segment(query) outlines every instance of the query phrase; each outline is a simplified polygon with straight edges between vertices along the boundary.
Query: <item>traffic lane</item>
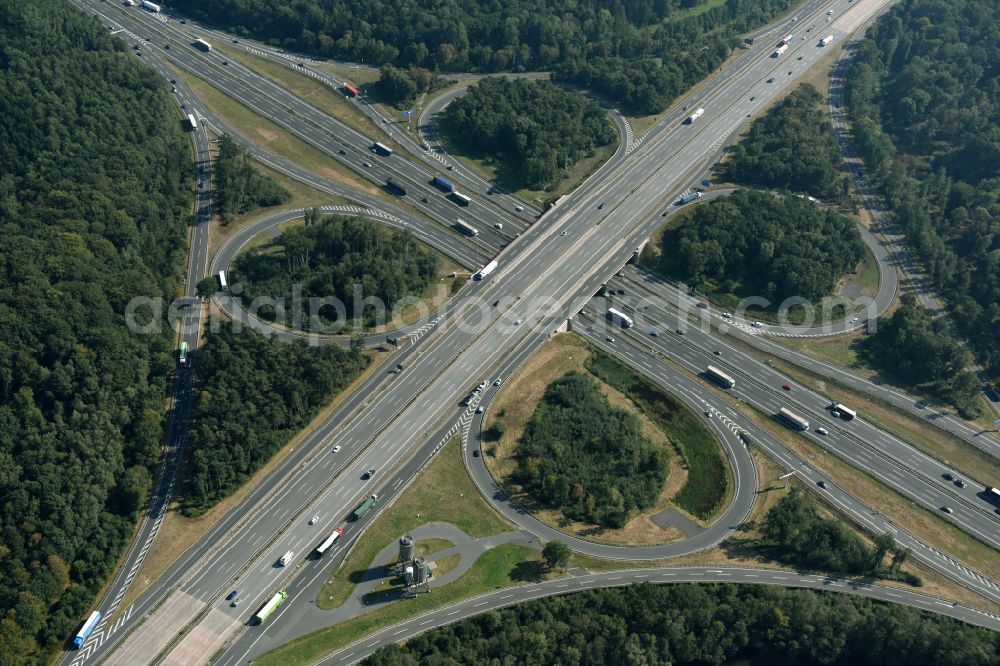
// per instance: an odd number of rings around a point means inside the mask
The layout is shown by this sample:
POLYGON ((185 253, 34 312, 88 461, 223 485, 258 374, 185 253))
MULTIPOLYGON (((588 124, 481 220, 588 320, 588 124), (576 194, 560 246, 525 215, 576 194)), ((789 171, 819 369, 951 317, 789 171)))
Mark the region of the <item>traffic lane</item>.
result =
MULTIPOLYGON (((756 382, 766 391, 781 393, 778 389, 786 385, 793 387, 782 396, 787 403, 798 405, 797 412, 818 418, 823 425, 860 439, 862 445, 868 445, 877 453, 890 459, 901 465, 925 475, 926 479, 958 498, 964 498, 974 508, 979 508, 984 504, 973 487, 960 487, 942 477, 942 463, 895 437, 876 428, 861 417, 847 422, 829 415, 830 399, 795 386, 786 377, 769 366, 695 327, 688 326, 687 321, 672 313, 657 310, 654 314, 672 329, 678 325, 687 331, 683 337, 671 332, 658 336, 649 336, 645 343, 667 354, 674 355, 686 362, 693 372, 702 373, 708 364, 717 365, 740 377, 756 382), (680 346, 670 344, 674 339, 680 346)), ((648 335, 652 328, 644 330, 645 325, 641 324, 634 329, 648 335)), ((994 521, 993 506, 987 505, 989 519, 994 521)), ((643 310, 647 316, 654 305, 643 310)), ((598 318, 601 313, 592 310, 598 318)), ((810 436, 817 436, 810 431, 810 436)))
MULTIPOLYGON (((755 347, 773 354, 799 366, 832 378, 848 386, 885 400, 961 438, 987 453, 1000 452, 994 445, 996 441, 986 434, 969 426, 954 418, 933 410, 927 411, 921 401, 892 388, 872 382, 821 360, 798 353, 764 337, 755 335, 731 320, 723 318, 713 311, 690 308, 697 300, 683 294, 673 286, 648 274, 636 277, 637 271, 629 266, 630 290, 638 289, 646 293, 640 299, 646 304, 641 311, 644 316, 649 314, 651 306, 676 316, 675 309, 680 307, 689 315, 693 314, 701 319, 696 324, 717 326, 723 332, 730 334, 755 347), (663 290, 673 297, 673 301, 650 287, 650 284, 659 284, 663 290)), ((710 336, 710 332, 685 323, 686 330, 695 338, 710 336)), ((735 353, 744 353, 738 349, 722 343, 721 337, 713 337, 714 343, 735 353)), ((611 280, 612 289, 622 286, 611 280)))
MULTIPOLYGON (((246 516, 246 512, 232 511, 225 516, 159 579, 157 583, 137 601, 130 619, 120 626, 114 640, 104 642, 90 657, 98 657, 111 651, 121 637, 158 603, 161 598, 190 576, 204 562, 209 562, 209 568, 214 568, 217 582, 223 586, 229 578, 225 571, 233 571, 219 566, 224 557, 239 560, 241 554, 226 549, 226 543, 234 543, 242 547, 258 528, 265 534, 269 533, 262 523, 241 524, 246 516), (221 547, 224 552, 211 554, 221 547)), ((304 458, 311 450, 310 443, 322 440, 326 435, 331 422, 340 423, 345 416, 355 411, 371 394, 371 389, 384 378, 380 373, 376 373, 363 383, 357 392, 348 396, 343 405, 332 414, 324 429, 318 430, 311 435, 263 480, 252 488, 245 501, 251 508, 266 503, 277 480, 285 477, 293 470, 302 464, 304 458)))
MULTIPOLYGON (((201 52, 190 47, 185 33, 141 13, 130 12, 119 8, 119 14, 127 22, 131 19, 135 30, 158 31, 167 39, 173 39, 179 48, 162 51, 163 55, 203 78, 227 94, 316 145, 327 142, 329 133, 339 137, 357 152, 365 154, 373 144, 373 140, 309 104, 292 95, 288 91, 237 62, 229 62, 222 54, 201 52), (286 119, 289 113, 296 114, 311 125, 305 129, 287 123, 286 119)), ((399 162, 404 178, 407 174, 416 181, 428 181, 434 175, 428 176, 408 162, 399 162)), ((495 211, 485 210, 483 214, 492 222, 503 222, 506 218, 492 219, 495 211)), ((340 155, 327 151, 334 159, 340 155)))
MULTIPOLYGON (((791 399, 821 418, 826 426, 846 429, 870 445, 878 444, 882 453, 909 467, 916 468, 928 478, 957 497, 961 497, 975 509, 988 512, 990 518, 995 520, 993 503, 984 501, 981 490, 967 484, 963 486, 946 477, 950 473, 955 477, 965 476, 951 471, 947 463, 924 453, 900 439, 875 427, 862 418, 846 422, 829 414, 831 401, 824 396, 795 388, 788 394, 791 399)), ((729 345, 721 338, 712 336, 712 331, 689 325, 687 320, 674 312, 662 309, 662 302, 648 301, 649 305, 643 306, 639 319, 647 319, 651 314, 661 320, 669 330, 679 327, 687 333, 681 339, 703 355, 703 362, 731 368, 737 375, 744 375, 766 386, 777 387, 786 385, 793 386, 793 382, 769 365, 762 363, 739 348, 729 345)), ((809 362, 802 359, 813 370, 823 374, 825 364, 809 362)), ((663 336, 664 342, 674 337, 673 332, 663 336)), ((705 311, 697 310, 705 322, 705 311)), ((648 333, 658 325, 653 323, 648 333)), ((650 324, 643 322, 642 328, 650 324)))
MULTIPOLYGON (((335 551, 320 558, 310 555, 295 574, 294 578, 285 589, 290 593, 280 613, 294 617, 303 606, 315 599, 333 570, 339 566, 368 526, 384 511, 389 509, 393 503, 426 466, 430 463, 446 441, 454 428, 453 422, 448 421, 432 436, 427 439, 423 446, 383 487, 379 494, 379 501, 372 510, 358 522, 341 522, 344 534, 335 551)), ((236 640, 219 662, 223 664, 244 663, 247 658, 255 658, 280 644, 269 641, 275 631, 270 628, 278 625, 279 615, 264 626, 252 626, 236 640)), ((336 520, 320 532, 319 539, 325 537, 338 524, 336 520)), ((456 414, 456 420, 461 416, 461 412, 456 414)))
MULTIPOLYGON (((260 607, 280 586, 289 592, 289 596, 275 615, 264 625, 249 625, 223 656, 221 663, 239 663, 249 655, 254 657, 268 650, 267 634, 283 615, 292 614, 295 607, 313 601, 334 568, 341 565, 346 556, 367 528, 383 511, 387 510, 450 438, 454 424, 461 416, 462 411, 456 411, 455 420, 447 420, 425 443, 423 447, 377 489, 379 499, 374 508, 358 521, 347 520, 343 513, 353 511, 354 506, 336 508, 314 526, 303 542, 308 550, 296 551, 294 568, 264 571, 263 575, 241 581, 240 585, 246 585, 252 590, 261 588, 252 598, 245 597, 246 591, 241 589, 240 598, 245 600, 243 611, 229 613, 241 621, 248 622, 260 607), (338 526, 345 532, 332 551, 321 557, 316 556, 315 547, 338 526), (278 585, 276 578, 283 578, 287 585, 278 585), (268 575, 277 572, 277 576, 268 575)), ((316 507, 307 513, 323 511, 323 507, 316 507)))
MULTIPOLYGON (((734 409, 733 419, 739 426, 742 419, 741 440, 744 433, 750 436, 754 445, 759 446, 768 456, 786 469, 791 470, 805 482, 807 488, 822 495, 872 533, 891 533, 901 547, 910 549, 916 557, 944 575, 995 603, 1000 602, 1000 588, 989 579, 959 561, 929 546, 890 521, 880 513, 871 509, 846 492, 841 490, 823 474, 813 469, 783 444, 766 431, 757 428, 734 409)), ((657 375, 658 369, 667 365, 656 356, 650 356, 643 362, 634 363, 633 367, 651 377, 657 375)), ((598 323, 584 315, 580 315, 578 321, 598 323)), ((710 406, 713 412, 720 412, 718 407, 710 406)))
MULTIPOLYGON (((994 536, 996 521, 992 506, 984 512, 976 504, 959 496, 952 489, 961 490, 947 482, 938 483, 940 476, 932 476, 915 465, 911 466, 889 456, 884 449, 902 443, 881 433, 860 419, 854 419, 849 430, 847 422, 828 421, 829 435, 819 435, 813 430, 800 433, 857 468, 868 473, 932 512, 944 515, 963 529, 985 543, 997 548, 1000 543, 994 536), (867 431, 878 432, 882 436, 877 439, 865 436, 867 431), (871 446, 870 441, 878 441, 882 448, 871 446), (954 513, 944 513, 943 507, 950 507, 954 513)), ((822 416, 829 402, 819 397, 820 406, 806 407, 804 398, 815 396, 798 388, 793 392, 796 397, 793 401, 788 393, 781 395, 782 388, 772 389, 768 384, 753 386, 738 381, 736 387, 728 391, 750 405, 762 410, 773 418, 781 408, 794 404, 793 410, 800 415, 822 416)), ((672 346, 661 337, 644 336, 634 328, 623 330, 622 335, 636 338, 684 366, 691 372, 701 374, 709 361, 703 350, 696 350, 687 345, 672 346)), ((749 376, 730 365, 731 371, 741 377, 749 376)))
MULTIPOLYGON (((796 352, 762 335, 756 335, 738 321, 721 317, 714 308, 708 311, 712 316, 708 321, 720 329, 720 333, 727 333, 753 346, 806 369, 826 375, 848 386, 877 397, 905 410, 915 416, 962 438, 969 443, 990 453, 1000 447, 1000 443, 988 434, 971 427, 950 415, 930 409, 925 401, 909 395, 893 387, 873 382, 822 360, 796 352)), ((626 266, 626 278, 631 284, 613 285, 640 289, 647 293, 650 300, 657 303, 661 309, 674 308, 679 304, 696 304, 697 300, 685 295, 675 286, 653 274, 644 272, 632 266, 626 266)))
POLYGON ((661 584, 694 583, 730 583, 774 585, 850 594, 885 602, 902 604, 993 630, 1000 628, 1000 622, 994 616, 938 598, 900 589, 832 577, 785 570, 707 567, 665 567, 661 568, 627 569, 612 572, 587 574, 522 585, 485 594, 461 601, 381 629, 364 637, 316 662, 325 666, 358 663, 385 645, 403 642, 431 629, 467 619, 485 612, 549 596, 563 595, 584 590, 626 586, 640 583, 661 584))

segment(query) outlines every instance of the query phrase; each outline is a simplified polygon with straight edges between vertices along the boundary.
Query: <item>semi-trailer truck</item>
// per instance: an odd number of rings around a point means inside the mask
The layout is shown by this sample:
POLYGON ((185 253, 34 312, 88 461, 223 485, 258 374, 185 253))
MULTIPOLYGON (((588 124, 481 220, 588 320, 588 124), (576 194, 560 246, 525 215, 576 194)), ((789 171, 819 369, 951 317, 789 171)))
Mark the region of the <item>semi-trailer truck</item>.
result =
POLYGON ((352 518, 355 522, 365 515, 376 503, 378 498, 377 494, 373 494, 355 509, 355 510, 352 514, 352 518))
POLYGON ((495 271, 498 266, 498 262, 495 260, 493 260, 488 263, 478 272, 473 276, 473 280, 481 280, 495 271))
POLYGON ((148 0, 143 0, 142 7, 148 11, 155 13, 159 13, 161 9, 160 5, 159 5, 148 0))
POLYGON ((773 52, 772 57, 779 57, 787 50, 788 46, 786 43, 780 46, 773 52))
POLYGON ((211 44, 206 41, 202 39, 198 39, 193 42, 194 47, 205 52, 211 52, 212 48, 211 44))
POLYGON ((454 185, 449 181, 439 176, 436 176, 432 179, 431 184, 440 189, 446 192, 452 192, 454 189, 454 185))
POLYGON ((388 178, 386 182, 386 186, 389 191, 399 196, 404 196, 407 194, 407 190, 402 185, 395 181, 391 178, 388 178))
POLYGON ((691 115, 687 117, 685 122, 689 125, 699 118, 704 114, 705 110, 704 108, 697 108, 691 115))

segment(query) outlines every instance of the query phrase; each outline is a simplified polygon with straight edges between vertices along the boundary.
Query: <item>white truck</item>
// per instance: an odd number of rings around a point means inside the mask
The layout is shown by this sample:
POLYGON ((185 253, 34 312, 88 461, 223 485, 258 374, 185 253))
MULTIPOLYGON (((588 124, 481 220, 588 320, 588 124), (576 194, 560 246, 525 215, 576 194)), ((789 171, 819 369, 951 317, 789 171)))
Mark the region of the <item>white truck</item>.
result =
POLYGON ((155 13, 159 13, 161 9, 160 5, 159 5, 148 0, 142 0, 142 7, 148 11, 155 13))
POLYGON ((478 272, 473 276, 473 280, 481 280, 495 271, 498 266, 498 262, 496 260, 492 260, 487 264, 478 272))
POLYGON ((704 108, 698 108, 689 116, 687 118, 685 122, 689 125, 699 118, 704 114, 705 110, 704 108))
POLYGON ((280 566, 286 566, 292 559, 294 555, 293 551, 290 550, 285 552, 285 553, 280 559, 280 566))
POLYGON ((833 35, 832 34, 823 38, 819 41, 819 45, 820 47, 824 47, 831 43, 833 39, 833 35))

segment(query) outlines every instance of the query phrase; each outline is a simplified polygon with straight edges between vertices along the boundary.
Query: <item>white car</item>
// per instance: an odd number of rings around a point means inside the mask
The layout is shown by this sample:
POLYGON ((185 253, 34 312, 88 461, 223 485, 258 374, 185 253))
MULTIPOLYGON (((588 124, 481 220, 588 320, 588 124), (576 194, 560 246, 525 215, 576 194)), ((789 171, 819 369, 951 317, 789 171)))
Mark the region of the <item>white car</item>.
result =
POLYGON ((494 386, 499 386, 502 384, 503 380, 503 378, 497 378, 494 383, 494 386))
POLYGON ((523 212, 524 209, 523 206, 517 205, 516 207, 515 205, 515 210, 518 212, 523 212))
POLYGON ((501 229, 503 228, 503 224, 498 222, 499 223, 495 223, 494 225, 496 229, 501 229))
POLYGON ((341 449, 341 445, 335 445, 332 450, 332 453, 338 453, 341 449))
POLYGON ((753 327, 758 328, 763 328, 764 324, 762 322, 758 321, 754 321, 752 324, 753 327))
POLYGON ((829 434, 828 430, 822 427, 818 427, 816 430, 817 433, 821 435, 827 435, 829 434))
POLYGON ((484 409, 482 405, 478 406, 475 413, 478 414, 482 414, 484 411, 484 409))
POLYGON ((310 525, 314 525, 319 519, 319 515, 315 515, 310 519, 309 523, 310 525))
POLYGON ((728 312, 723 312, 721 316, 724 318, 729 319, 730 319, 733 317, 732 313, 728 312))

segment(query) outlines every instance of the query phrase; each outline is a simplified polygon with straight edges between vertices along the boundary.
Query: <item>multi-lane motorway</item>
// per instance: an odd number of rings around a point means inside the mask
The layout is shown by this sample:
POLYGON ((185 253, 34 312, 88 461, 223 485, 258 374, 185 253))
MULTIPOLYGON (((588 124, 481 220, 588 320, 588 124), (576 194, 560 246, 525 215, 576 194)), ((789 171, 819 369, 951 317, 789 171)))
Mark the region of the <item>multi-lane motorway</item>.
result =
MULTIPOLYGON (((371 182, 382 183, 390 176, 413 188, 405 207, 390 207, 397 220, 446 229, 457 216, 466 216, 480 229, 483 246, 498 249, 499 270, 484 282, 471 283, 423 335, 394 359, 406 366, 400 374, 376 371, 194 547, 97 640, 66 662, 146 663, 203 661, 244 628, 247 620, 273 591, 296 584, 298 574, 322 576, 324 566, 303 558, 321 537, 340 524, 359 500, 378 491, 382 505, 417 473, 424 460, 448 435, 469 421, 470 409, 459 404, 477 383, 507 376, 552 333, 588 303, 590 297, 662 222, 660 214, 680 192, 698 179, 740 128, 824 54, 814 39, 795 41, 783 59, 770 58, 771 45, 763 40, 709 80, 687 104, 703 106, 707 113, 690 126, 679 123, 687 113, 681 108, 653 128, 625 159, 611 161, 534 225, 510 197, 471 191, 472 205, 463 209, 427 184, 433 176, 426 161, 417 164, 399 155, 378 159, 367 150, 372 140, 235 62, 191 49, 192 34, 176 23, 92 0, 75 0, 117 29, 125 28, 135 37, 151 35, 143 48, 202 79, 244 103, 371 182), (245 603, 235 608, 222 601, 226 593, 238 585, 245 603), (275 565, 288 549, 296 554, 288 568, 275 565), (307 525, 312 514, 322 517, 318 525, 307 525), (374 479, 363 478, 371 467, 377 470, 374 479)), ((798 11, 800 23, 822 20, 828 7, 836 13, 830 30, 839 38, 887 3, 876 0, 808 2, 798 11)), ((729 446, 739 480, 729 519, 745 517, 749 470, 741 466, 745 451, 729 446)), ((389 209, 381 199, 351 193, 350 198, 372 208, 389 209)), ((967 515, 955 513, 972 530, 986 518, 970 508, 967 515)), ((733 434, 719 433, 734 446, 733 434)), ((761 394, 761 405, 774 400, 761 394)))

